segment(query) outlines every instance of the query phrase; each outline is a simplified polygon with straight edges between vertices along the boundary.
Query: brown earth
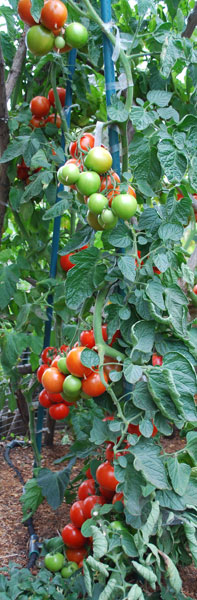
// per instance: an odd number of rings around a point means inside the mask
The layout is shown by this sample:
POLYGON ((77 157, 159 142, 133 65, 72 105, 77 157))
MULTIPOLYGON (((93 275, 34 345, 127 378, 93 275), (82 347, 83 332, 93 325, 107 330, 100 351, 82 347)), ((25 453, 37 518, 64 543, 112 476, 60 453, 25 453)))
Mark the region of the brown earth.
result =
MULTIPOLYGON (((21 504, 19 500, 22 490, 22 486, 15 473, 9 466, 3 457, 4 443, 2 443, 0 448, 1 462, 0 473, 1 477, 0 490, 0 551, 1 567, 7 567, 10 561, 14 562, 23 567, 27 565, 28 557, 28 544, 29 538, 27 529, 22 523, 22 515, 21 504)), ((37 510, 33 518, 35 530, 41 543, 44 539, 59 535, 63 527, 69 520, 69 511, 70 507, 64 503, 54 512, 45 500, 37 510)), ((10 456, 14 464, 20 471, 25 482, 32 477, 33 461, 33 456, 30 444, 25 447, 18 447, 11 451, 10 456)), ((61 434, 56 432, 54 448, 49 448, 43 447, 42 452, 42 467, 52 468, 54 470, 59 470, 64 465, 54 465, 54 460, 63 456, 68 452, 69 446, 63 445, 61 441, 61 434)), ((186 596, 197 599, 197 569, 192 565, 180 568, 180 572, 183 583, 183 591, 186 596)), ((184 440, 181 440, 177 434, 174 438, 163 440, 163 445, 166 451, 171 452, 180 449, 184 446, 184 440)), ((79 460, 73 468, 73 477, 80 473, 83 463, 79 460)), ((38 567, 42 565, 42 561, 38 559, 36 567, 32 571, 36 573, 38 567)))

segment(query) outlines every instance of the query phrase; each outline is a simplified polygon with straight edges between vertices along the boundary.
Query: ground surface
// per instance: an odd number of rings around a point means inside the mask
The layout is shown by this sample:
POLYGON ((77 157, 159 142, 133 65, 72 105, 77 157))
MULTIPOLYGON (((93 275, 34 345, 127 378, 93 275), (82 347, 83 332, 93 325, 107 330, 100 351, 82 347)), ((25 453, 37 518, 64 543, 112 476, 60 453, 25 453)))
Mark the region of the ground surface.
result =
MULTIPOLYGON (((22 490, 21 484, 13 470, 8 465, 5 461, 3 454, 4 448, 4 443, 0 448, 0 465, 1 480, 0 487, 0 551, 1 567, 6 567, 10 561, 17 563, 22 566, 26 566, 28 557, 28 532, 22 523, 22 515, 21 504, 19 500, 22 490)), ((64 526, 69 520, 69 506, 64 503, 54 512, 46 502, 44 502, 38 509, 34 517, 34 527, 41 543, 44 539, 53 537, 58 535, 64 526)), ((14 464, 21 472, 25 482, 32 477, 33 456, 30 445, 24 448, 17 448, 12 450, 10 456, 14 464)), ((55 444, 53 449, 43 448, 42 453, 43 458, 42 462, 42 466, 58 470, 64 466, 54 465, 54 460, 68 453, 69 447, 61 444, 61 436, 58 432, 55 437, 55 444)), ((183 582, 183 591, 185 595, 197 599, 197 569, 190 565, 189 567, 181 568, 180 572, 183 582)), ((164 440, 164 446, 168 448, 168 452, 172 452, 184 446, 184 441, 175 436, 173 439, 164 440)), ((82 463, 78 462, 73 469, 73 478, 81 471, 82 463)))

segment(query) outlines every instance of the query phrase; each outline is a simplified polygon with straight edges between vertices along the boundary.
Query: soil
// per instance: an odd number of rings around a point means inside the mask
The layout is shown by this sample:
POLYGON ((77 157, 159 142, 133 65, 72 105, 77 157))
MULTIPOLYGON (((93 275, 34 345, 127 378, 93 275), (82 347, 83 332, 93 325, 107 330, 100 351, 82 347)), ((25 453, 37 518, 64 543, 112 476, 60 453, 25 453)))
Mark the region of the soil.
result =
MULTIPOLYGON (((16 563, 22 567, 27 566, 28 556, 28 544, 29 538, 27 529, 22 523, 22 513, 21 504, 19 500, 22 492, 22 487, 18 478, 12 468, 10 468, 4 458, 4 443, 0 445, 1 463, 1 484, 0 507, 0 551, 1 567, 7 567, 10 561, 16 563)), ((69 514, 70 506, 64 503, 54 512, 45 500, 37 510, 33 518, 35 530, 39 538, 39 542, 52 537, 59 535, 62 529, 69 520, 69 514)), ((30 444, 24 447, 18 447, 11 451, 10 457, 14 464, 20 471, 25 482, 32 477, 33 459, 32 449, 30 444)), ((69 446, 62 444, 62 435, 56 432, 53 448, 42 447, 42 467, 50 468, 53 470, 58 470, 64 466, 54 464, 55 460, 65 455, 69 450, 69 446)), ((183 593, 191 598, 197 598, 197 569, 192 565, 180 568, 180 574, 183 581, 183 593)), ((174 437, 169 439, 165 438, 162 442, 165 449, 170 452, 183 448, 185 443, 176 433, 174 437)), ((73 479, 80 472, 83 465, 82 461, 78 461, 73 468, 72 475, 73 479)), ((37 570, 42 563, 39 559, 32 572, 36 574, 37 570)))

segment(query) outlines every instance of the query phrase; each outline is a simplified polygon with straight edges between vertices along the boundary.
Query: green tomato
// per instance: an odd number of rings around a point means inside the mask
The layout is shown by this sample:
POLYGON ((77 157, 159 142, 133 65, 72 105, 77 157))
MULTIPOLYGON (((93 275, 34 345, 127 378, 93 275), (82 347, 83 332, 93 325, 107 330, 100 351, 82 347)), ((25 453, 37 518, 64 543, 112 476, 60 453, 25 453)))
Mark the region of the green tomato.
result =
POLYGON ((26 43, 28 48, 34 56, 42 56, 46 54, 52 50, 54 43, 55 37, 53 33, 41 25, 34 25, 28 30, 26 38, 26 43))
POLYGON ((76 183, 79 178, 80 172, 78 168, 75 164, 71 163, 70 164, 66 164, 61 167, 60 168, 57 173, 57 177, 59 181, 65 185, 71 185, 76 183))
POLYGON ((128 532, 128 531, 124 524, 120 521, 116 520, 117 521, 112 521, 110 524, 110 528, 117 531, 124 531, 128 532))
POLYGON ((103 209, 105 209, 108 205, 108 200, 103 194, 99 193, 93 193, 88 199, 88 207, 90 211, 98 215, 99 214, 101 213, 103 209))
POLYGON ((74 22, 65 27, 66 28, 64 37, 66 44, 67 44, 73 48, 80 48, 87 44, 88 38, 88 32, 85 26, 84 27, 81 23, 75 22, 74 22))
POLYGON ((86 168, 91 169, 96 172, 100 174, 107 172, 110 169, 112 165, 112 157, 109 151, 106 149, 100 146, 96 146, 89 151, 85 159, 84 163, 86 167, 86 168))
POLYGON ((45 555, 44 561, 45 567, 52 572, 56 572, 61 570, 63 566, 64 562, 64 556, 60 553, 58 552, 54 554, 49 553, 45 555))
POLYGON ((82 386, 81 380, 77 377, 72 375, 68 375, 65 379, 63 385, 63 393, 70 398, 74 398, 78 397, 80 391, 82 386))
POLYGON ((114 215, 112 211, 109 209, 104 209, 101 214, 98 218, 99 223, 103 226, 104 229, 112 229, 117 224, 118 218, 118 217, 114 215))
POLYGON ((112 201, 111 207, 114 213, 114 214, 123 219, 129 220, 135 213, 137 209, 137 204, 136 200, 134 196, 129 194, 121 194, 114 197, 112 201))
POLYGON ((78 180, 76 185, 77 189, 81 194, 89 196, 93 194, 98 191, 101 182, 100 179, 99 175, 93 171, 88 171, 90 172, 84 172, 80 173, 78 180))
POLYGON ((63 570, 62 568, 61 573, 62 577, 66 578, 70 577, 73 573, 79 569, 78 564, 74 562, 69 562, 68 566, 63 567, 63 570))
POLYGON ((61 357, 58 361, 57 365, 60 372, 65 374, 69 374, 69 371, 66 365, 66 357, 61 357))
POLYGON ((98 220, 98 218, 96 214, 90 211, 88 211, 87 216, 87 221, 90 226, 96 231, 102 231, 104 229, 103 225, 100 224, 98 220))
POLYGON ((61 36, 57 36, 55 39, 54 46, 55 44, 55 48, 60 49, 64 48, 65 44, 65 41, 63 37, 61 36))

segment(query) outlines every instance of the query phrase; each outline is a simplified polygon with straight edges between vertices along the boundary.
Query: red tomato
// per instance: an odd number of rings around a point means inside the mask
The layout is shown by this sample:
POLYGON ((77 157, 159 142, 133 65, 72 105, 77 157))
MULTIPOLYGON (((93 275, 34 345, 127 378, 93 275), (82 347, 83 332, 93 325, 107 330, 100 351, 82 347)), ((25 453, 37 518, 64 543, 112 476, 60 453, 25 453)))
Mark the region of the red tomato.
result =
POLYGON ((153 270, 155 274, 161 274, 161 272, 157 267, 153 266, 153 270))
POLYGON ((121 337, 121 333, 119 329, 117 329, 112 338, 112 342, 111 340, 110 346, 112 346, 116 340, 117 339, 121 337))
POLYGON ((85 473, 87 478, 89 479, 93 479, 90 468, 89 467, 85 473))
POLYGON ((115 493, 113 497, 112 504, 115 504, 115 502, 120 501, 122 501, 124 504, 123 500, 124 496, 122 492, 119 492, 115 493))
POLYGON ((136 199, 136 193, 134 189, 131 185, 129 185, 127 190, 127 194, 133 195, 136 199))
POLYGON ((30 109, 33 115, 38 118, 44 117, 47 115, 48 115, 50 108, 50 103, 48 99, 46 97, 42 96, 37 96, 33 98, 30 103, 30 109))
POLYGON ((109 378, 109 376, 110 372, 115 370, 115 371, 119 372, 122 370, 122 366, 121 365, 116 359, 106 355, 104 357, 104 371, 109 378))
POLYGON ((59 360, 61 357, 60 353, 59 355, 58 353, 56 357, 55 355, 55 359, 54 357, 53 359, 50 366, 53 367, 54 367, 58 368, 58 364, 57 364, 59 360))
POLYGON ((23 180, 27 179, 30 170, 25 163, 24 159, 22 159, 21 163, 17 164, 17 178, 21 180, 23 180))
POLYGON ((57 128, 60 128, 61 126, 61 118, 59 114, 55 115, 55 113, 51 113, 53 114, 49 115, 46 121, 47 122, 51 123, 56 125, 57 128))
POLYGON ((70 257, 75 255, 75 252, 73 252, 66 255, 61 256, 60 259, 60 264, 63 270, 67 272, 76 265, 74 264, 76 263, 72 263, 70 259, 70 257))
POLYGON ((86 152, 90 150, 90 149, 94 147, 95 141, 95 140, 94 136, 90 133, 86 133, 80 138, 79 145, 81 149, 82 150, 86 152))
POLYGON ((103 418, 103 420, 104 422, 109 420, 112 421, 114 420, 114 416, 110 415, 112 416, 107 416, 103 418))
POLYGON ((158 355, 156 353, 152 355, 152 365, 155 366, 162 366, 163 362, 163 357, 158 355))
POLYGON ((48 369, 48 364, 43 364, 39 366, 37 372, 37 378, 39 382, 40 383, 41 383, 42 377, 43 374, 46 369, 48 369))
POLYGON ((69 407, 67 406, 63 403, 53 404, 49 409, 49 413, 52 419, 53 418, 55 420, 61 420, 67 417, 69 413, 69 407))
POLYGON ((42 378, 42 384, 48 392, 53 393, 58 393, 62 392, 63 386, 63 384, 65 377, 57 368, 53 367, 50 367, 44 371, 42 378))
POLYGON ((95 495, 94 495, 87 497, 83 502, 83 510, 85 518, 85 520, 91 518, 92 515, 91 514, 93 507, 94 509, 95 504, 99 504, 101 505, 105 503, 105 498, 101 496, 95 495))
POLYGON ((79 548, 73 549, 70 548, 66 549, 66 556, 68 561, 76 562, 79 566, 82 561, 83 563, 83 557, 84 559, 87 554, 87 550, 84 548, 77 549, 79 548))
POLYGON ((120 178, 116 172, 113 171, 108 175, 101 176, 101 184, 99 192, 100 191, 115 190, 117 186, 117 183, 120 183, 120 178))
MULTIPOLYGON (((82 345, 87 347, 91 349, 92 348, 95 346, 95 342, 94 333, 93 329, 89 330, 84 330, 80 335, 80 341, 82 345)), ((107 325, 103 325, 102 328, 103 341, 107 341, 107 325)))
POLYGON ((84 546, 87 540, 81 533, 80 529, 79 529, 72 523, 68 523, 63 529, 61 534, 64 542, 66 546, 70 547, 68 548, 78 549, 84 546))
POLYGON ((111 491, 115 491, 118 483, 117 479, 115 478, 114 471, 114 467, 108 462, 104 462, 106 463, 103 463, 97 468, 96 473, 96 478, 100 486, 101 486, 111 491))
POLYGON ((177 201, 178 201, 184 197, 182 193, 177 193, 177 201))
POLYGON ((114 452, 113 450, 114 444, 113 442, 109 442, 106 449, 105 453, 106 459, 108 462, 112 462, 114 458, 114 452))
POLYGON ((66 365, 71 374, 76 376, 78 377, 82 377, 86 376, 87 377, 92 373, 90 369, 82 364, 80 359, 82 351, 85 349, 85 346, 77 346, 79 347, 72 348, 68 353, 66 359, 66 365))
POLYGON ((52 393, 48 392, 49 397, 52 403, 63 403, 64 401, 64 400, 63 396, 59 393, 52 393))
POLYGON ((74 164, 78 167, 80 171, 83 171, 83 164, 81 160, 76 158, 70 158, 72 159, 68 159, 66 162, 67 166, 69 164, 74 164))
POLYGON ((40 119, 34 116, 33 116, 29 123, 32 127, 33 128, 35 128, 44 127, 46 123, 46 120, 44 119, 40 119))
POLYGON ((78 489, 78 498, 81 500, 85 500, 85 498, 94 494, 95 494, 95 483, 93 479, 87 479, 82 482, 78 489))
POLYGON ((69 152, 72 157, 75 158, 78 156, 78 152, 77 141, 74 141, 70 143, 69 148, 69 152))
POLYGON ((40 17, 41 22, 46 28, 50 30, 54 30, 63 27, 64 24, 67 19, 67 14, 68 14, 66 6, 60 1, 62 0, 46 0, 42 9, 41 14, 41 19, 40 17))
POLYGON ((193 289, 193 293, 197 294, 197 284, 196 284, 193 289))
MULTIPOLYGON (((66 90, 66 89, 61 87, 57 87, 56 89, 62 106, 63 108, 65 104, 66 90)), ((50 103, 54 108, 55 106, 55 100, 53 88, 51 88, 48 93, 48 99, 50 103)))
POLYGON ((50 347, 51 346, 44 348, 44 349, 41 354, 41 358, 44 364, 45 362, 47 365, 51 365, 53 359, 57 354, 57 349, 54 347, 50 347))
POLYGON ((152 420, 153 426, 153 431, 151 437, 155 437, 158 432, 158 430, 153 421, 152 420))
MULTIPOLYGON (((98 370, 90 374, 87 378, 82 381, 82 388, 83 392, 90 396, 95 397, 99 396, 105 392, 106 390, 106 386, 102 383, 99 372, 98 370)), ((104 378, 107 384, 108 380, 107 376, 104 372, 104 378)))
POLYGON ((107 500, 105 501, 111 501, 114 495, 114 491, 109 490, 103 487, 104 486, 99 486, 99 491, 100 491, 102 496, 107 500))
POLYGON ((81 528, 82 525, 86 519, 83 508, 84 508, 84 501, 80 500, 76 501, 70 508, 70 518, 72 522, 77 528, 81 528))
POLYGON ((32 3, 31 5, 31 0, 19 0, 17 9, 18 11, 18 13, 22 21, 30 26, 36 25, 36 23, 34 19, 31 14, 31 9, 32 3))
POLYGON ((60 349, 61 353, 67 352, 67 351, 69 347, 69 346, 64 344, 62 345, 61 345, 60 349))
POLYGON ((136 434, 139 437, 141 434, 139 430, 139 425, 131 424, 129 424, 128 427, 128 433, 132 434, 136 434))
POLYGON ((49 408, 51 405, 51 400, 50 400, 48 392, 44 389, 40 392, 39 397, 39 401, 42 406, 46 408, 49 408))

